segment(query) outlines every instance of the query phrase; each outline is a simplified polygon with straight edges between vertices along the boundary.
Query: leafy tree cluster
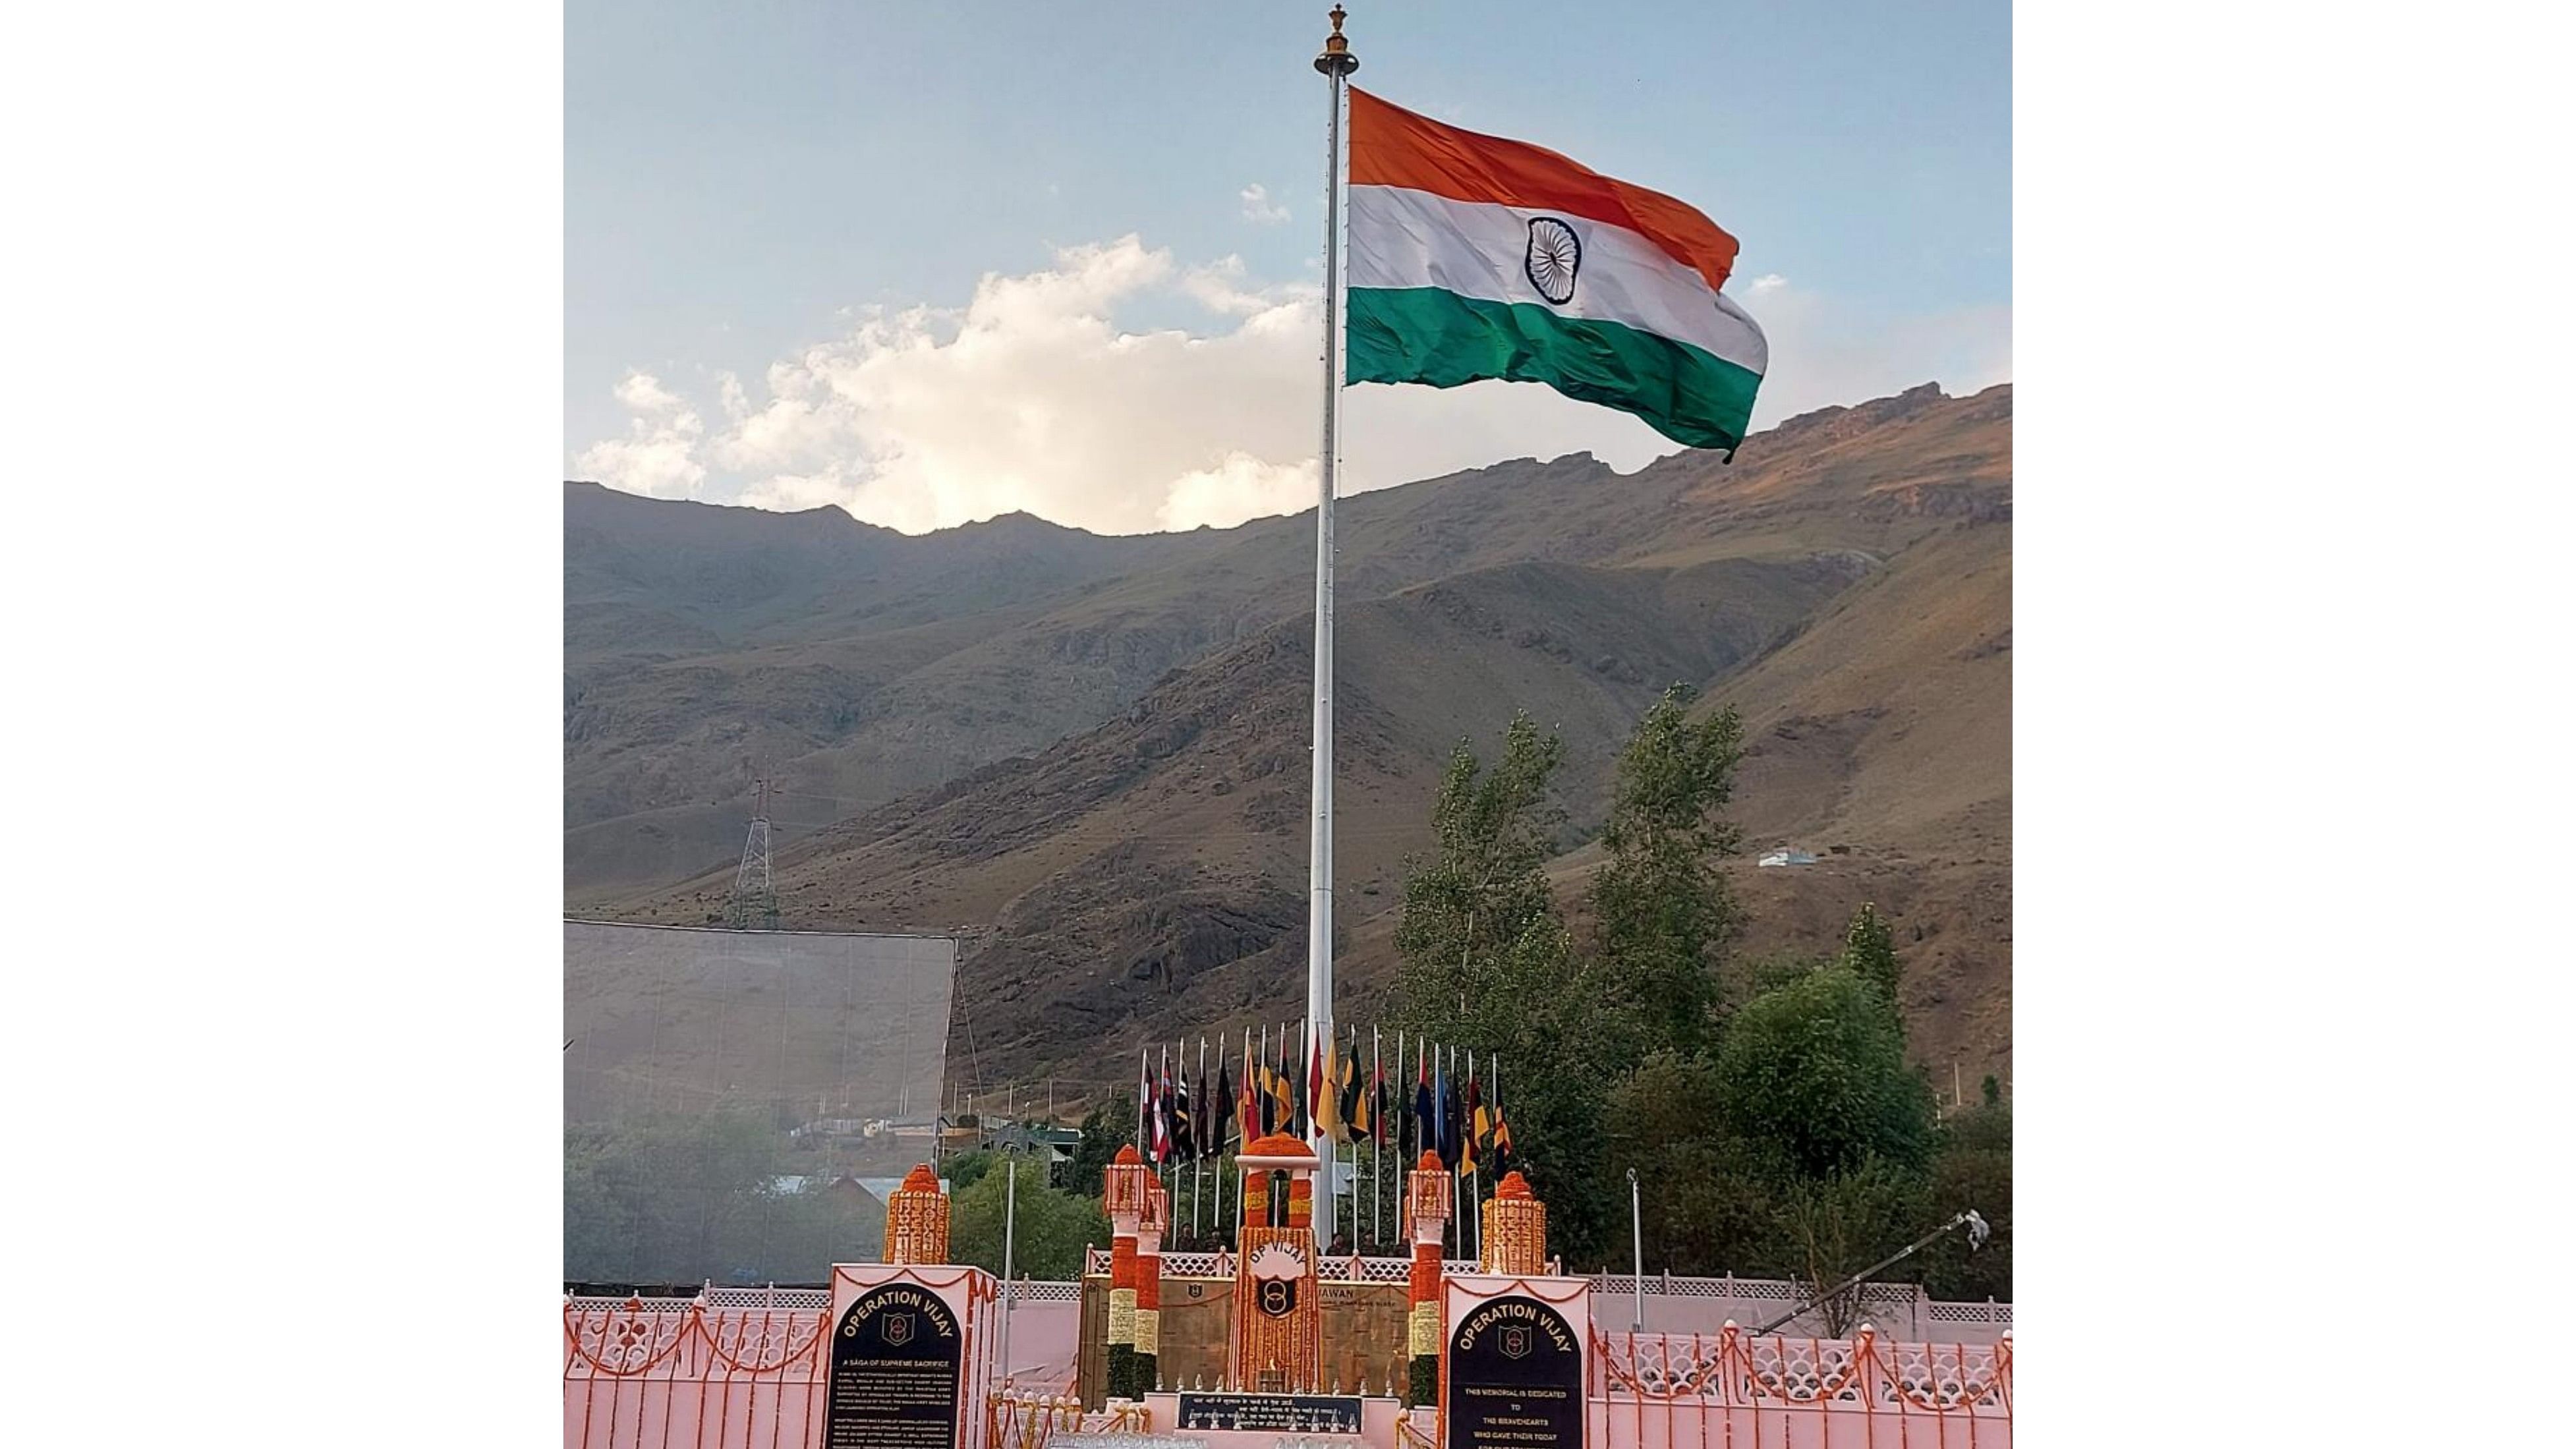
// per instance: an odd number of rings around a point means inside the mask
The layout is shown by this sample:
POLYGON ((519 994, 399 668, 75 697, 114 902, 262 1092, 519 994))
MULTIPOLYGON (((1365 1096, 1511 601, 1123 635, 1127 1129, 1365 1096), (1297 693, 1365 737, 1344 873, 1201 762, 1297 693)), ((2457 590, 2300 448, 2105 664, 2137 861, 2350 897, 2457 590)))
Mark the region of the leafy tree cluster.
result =
MULTIPOLYGON (((1674 1272, 1769 1274, 1826 1286, 1894 1251, 1962 1208, 1974 1207, 1996 1226, 1996 1241, 1971 1256, 1953 1234, 1886 1275, 1922 1277, 1936 1294, 2009 1298, 2009 1110, 1990 1089, 1986 1105, 1941 1124, 1924 1074, 1908 1064, 1893 930, 1873 905, 1862 905, 1831 956, 1741 964, 1729 952, 1745 921, 1721 867, 1742 841, 1725 815, 1742 751, 1742 726, 1732 710, 1696 711, 1693 690, 1677 685, 1645 713, 1620 757, 1581 935, 1562 916, 1546 874, 1561 816, 1552 791, 1563 743, 1516 714, 1491 766, 1463 741, 1451 757, 1433 810, 1434 852, 1408 863, 1396 1004, 1405 1025, 1497 1052, 1516 1066, 1508 1099, 1521 1168, 1550 1207, 1551 1237, 1570 1265, 1627 1257, 1627 1171, 1637 1171, 1649 1258, 1674 1272)), ((1851 1304, 1825 1304, 1828 1320, 1847 1319, 1851 1304)))
POLYGON ((564 1275, 570 1281, 673 1284, 824 1282, 832 1262, 872 1260, 882 1246, 883 1205, 859 1193, 809 1180, 803 1190, 788 1190, 778 1180, 811 1174, 811 1165, 797 1163, 784 1133, 757 1113, 655 1116, 625 1124, 567 1124, 564 1162, 564 1275))
POLYGON ((1013 1185, 1003 1167, 1012 1155, 995 1152, 965 1155, 984 1159, 970 1180, 961 1180, 952 1169, 965 1163, 965 1156, 952 1163, 950 1247, 951 1260, 1000 1274, 1004 1269, 1006 1208, 1016 1207, 1016 1225, 1010 1247, 1012 1272, 1017 1276, 1063 1280, 1081 1277, 1085 1249, 1110 1244, 1110 1226, 1097 1192, 1088 1196, 1046 1186, 1046 1165, 1032 1156, 1018 1156, 1015 1206, 1011 1201, 1013 1185))
POLYGON ((1139 1113, 1135 1092, 1121 1088, 1093 1107, 1080 1124, 1081 1141, 1065 1171, 1065 1187, 1074 1194, 1099 1198, 1105 1189, 1104 1171, 1120 1145, 1131 1141, 1139 1113))

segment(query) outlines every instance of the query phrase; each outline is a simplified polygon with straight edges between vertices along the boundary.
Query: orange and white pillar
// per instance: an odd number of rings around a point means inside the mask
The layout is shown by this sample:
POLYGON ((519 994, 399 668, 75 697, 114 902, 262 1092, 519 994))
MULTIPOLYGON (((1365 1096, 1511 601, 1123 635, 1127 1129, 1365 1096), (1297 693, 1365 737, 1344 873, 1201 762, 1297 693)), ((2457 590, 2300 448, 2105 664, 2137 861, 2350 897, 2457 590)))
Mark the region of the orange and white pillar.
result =
POLYGON ((1122 1145, 1104 1173, 1104 1204, 1113 1229, 1110 1279, 1105 1392, 1109 1399, 1141 1399, 1152 1381, 1138 1382, 1136 1337, 1140 1273, 1139 1243, 1141 1224, 1150 1209, 1152 1175, 1133 1145, 1122 1145))
POLYGON ((1441 1322, 1445 1235, 1454 1204, 1454 1181, 1435 1152, 1425 1151, 1409 1179, 1406 1203, 1412 1244, 1407 1339, 1408 1354, 1407 1405, 1419 1408, 1437 1403, 1443 1327, 1441 1322))

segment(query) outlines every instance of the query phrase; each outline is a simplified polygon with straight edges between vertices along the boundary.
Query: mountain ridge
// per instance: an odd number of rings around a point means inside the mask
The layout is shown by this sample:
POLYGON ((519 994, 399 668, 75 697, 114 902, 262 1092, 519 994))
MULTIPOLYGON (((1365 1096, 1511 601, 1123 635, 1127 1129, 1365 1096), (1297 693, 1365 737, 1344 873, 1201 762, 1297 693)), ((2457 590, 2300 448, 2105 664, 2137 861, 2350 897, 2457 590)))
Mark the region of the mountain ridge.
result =
MULTIPOLYGON (((1313 512, 1182 534, 1112 536, 1101 551, 1017 524, 935 545, 936 564, 865 557, 941 537, 861 534, 834 578, 780 581, 725 610, 722 540, 708 556, 624 573, 576 556, 567 504, 567 902, 624 918, 697 923, 723 908, 753 766, 786 777, 777 879, 791 925, 954 931, 966 940, 951 1061, 961 1080, 1035 1072, 1107 1086, 1109 1062, 1146 1034, 1243 1024, 1301 1003, 1313 512), (588 629, 679 619, 717 642, 654 652, 572 645, 577 610, 588 629), (1040 540, 1019 578, 970 578, 981 539, 1040 540)), ((2009 1073, 2010 386, 1955 400, 1929 388, 1800 417, 1748 440, 1733 467, 1687 451, 1623 477, 1587 457, 1515 461, 1352 497, 1338 507, 1336 968, 1354 1019, 1387 980, 1402 855, 1426 846, 1430 787, 1458 737, 1488 750, 1515 702, 1567 733, 1566 799, 1578 827, 1597 817, 1611 754, 1647 701, 1678 678, 1745 714, 1748 746, 1736 808, 1750 841, 1846 846, 1811 869, 1730 868, 1753 908, 1752 953, 1825 945, 1863 896, 1897 915, 1918 1055, 2009 1073)), ((1575 896, 1585 867, 1578 837, 1559 874, 1575 896)))

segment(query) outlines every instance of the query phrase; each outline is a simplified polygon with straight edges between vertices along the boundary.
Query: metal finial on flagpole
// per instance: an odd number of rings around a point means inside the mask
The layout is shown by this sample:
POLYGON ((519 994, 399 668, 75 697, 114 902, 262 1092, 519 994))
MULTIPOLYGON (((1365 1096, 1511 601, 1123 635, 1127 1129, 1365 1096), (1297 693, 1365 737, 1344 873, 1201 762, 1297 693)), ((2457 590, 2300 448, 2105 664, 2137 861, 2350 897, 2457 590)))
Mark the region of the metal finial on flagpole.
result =
POLYGON ((1333 33, 1326 39, 1323 50, 1314 61, 1315 69, 1326 75, 1346 78, 1359 67, 1357 58, 1349 53, 1348 42, 1341 32, 1347 13, 1338 3, 1329 13, 1333 33))

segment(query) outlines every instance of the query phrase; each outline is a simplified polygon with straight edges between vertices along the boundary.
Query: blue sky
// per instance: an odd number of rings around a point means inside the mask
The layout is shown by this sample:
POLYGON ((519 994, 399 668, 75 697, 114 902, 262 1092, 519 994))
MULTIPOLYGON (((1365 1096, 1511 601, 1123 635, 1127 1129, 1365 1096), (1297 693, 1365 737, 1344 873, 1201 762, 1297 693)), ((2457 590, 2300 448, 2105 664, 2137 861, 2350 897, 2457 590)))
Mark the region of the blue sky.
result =
MULTIPOLYGON (((826 502, 911 530, 1017 508, 1104 531, 1183 526, 1305 506, 1312 493, 1325 87, 1308 63, 1328 27, 1316 3, 595 3, 567 6, 566 473, 666 495, 799 507, 826 502)), ((2000 2, 1837 5, 1361 3, 1348 23, 1364 87, 1445 121, 1537 142, 1698 205, 1743 241, 1733 292, 1773 335, 1773 363, 1756 423, 1929 380, 1963 391, 2010 377, 2010 12, 2000 2)), ((1672 447, 1625 416, 1499 382, 1454 390, 1359 388, 1347 395, 1346 487, 1367 488, 1502 458, 1588 449, 1627 469, 1672 447)))

